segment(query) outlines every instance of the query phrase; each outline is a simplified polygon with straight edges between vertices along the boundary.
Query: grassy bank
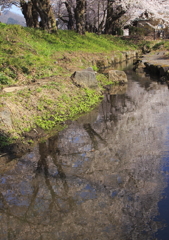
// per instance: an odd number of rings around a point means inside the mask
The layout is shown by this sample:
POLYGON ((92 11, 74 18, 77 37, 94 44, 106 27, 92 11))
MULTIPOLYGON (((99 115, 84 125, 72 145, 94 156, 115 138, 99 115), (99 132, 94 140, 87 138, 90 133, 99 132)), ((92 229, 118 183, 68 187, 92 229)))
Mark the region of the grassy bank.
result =
POLYGON ((71 61, 78 64, 80 57, 77 53, 101 53, 108 54, 113 51, 121 51, 135 49, 134 45, 128 42, 112 36, 103 35, 99 36, 88 32, 85 36, 81 36, 72 31, 65 31, 59 30, 57 34, 49 34, 44 31, 22 27, 18 25, 8 25, 1 23, 0 24, 0 84, 21 84, 25 83, 29 80, 42 78, 52 76, 50 75, 66 74, 66 69, 57 61, 64 61, 64 56, 66 52, 70 54, 71 61), (73 57, 71 54, 77 52, 73 57))
POLYGON ((72 31, 63 31, 59 30, 57 34, 49 34, 43 31, 23 27, 16 25, 8 25, 0 23, 0 86, 1 90, 0 95, 0 111, 5 118, 1 119, 0 138, 0 149, 19 138, 24 142, 26 137, 30 144, 34 141, 33 137, 27 133, 34 129, 35 135, 39 133, 41 129, 48 131, 55 129, 59 129, 65 126, 63 123, 68 119, 72 119, 78 115, 88 111, 98 103, 101 97, 102 86, 109 83, 103 76, 98 74, 97 77, 99 84, 99 89, 95 90, 86 88, 79 88, 74 85, 70 78, 71 74, 76 70, 91 66, 97 71, 96 59, 107 59, 116 53, 119 57, 121 51, 135 50, 137 47, 130 42, 116 37, 104 35, 99 36, 88 32, 85 36, 81 36, 72 31), (13 91, 3 91, 10 86, 20 87, 13 91))

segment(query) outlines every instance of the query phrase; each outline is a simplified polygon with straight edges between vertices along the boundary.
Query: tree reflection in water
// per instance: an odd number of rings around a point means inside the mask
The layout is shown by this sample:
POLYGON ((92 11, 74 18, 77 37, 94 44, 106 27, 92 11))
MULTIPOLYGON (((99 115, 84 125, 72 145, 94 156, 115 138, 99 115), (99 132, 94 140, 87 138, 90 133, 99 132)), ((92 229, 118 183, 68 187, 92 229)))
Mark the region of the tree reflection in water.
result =
POLYGON ((151 82, 146 89, 136 82, 130 81, 127 89, 114 93, 110 91, 99 107, 90 113, 71 123, 68 128, 35 147, 34 151, 20 158, 12 168, 5 171, 1 174, 1 191, 0 198, 1 226, 0 239, 25 240, 34 239, 67 240, 71 239, 84 240, 105 240, 109 239, 118 240, 148 240, 155 239, 155 232, 163 225, 153 219, 158 213, 158 203, 161 198, 161 193, 165 186, 164 177, 161 171, 162 157, 164 151, 167 131, 167 120, 169 116, 169 108, 167 104, 169 100, 168 88, 151 82))

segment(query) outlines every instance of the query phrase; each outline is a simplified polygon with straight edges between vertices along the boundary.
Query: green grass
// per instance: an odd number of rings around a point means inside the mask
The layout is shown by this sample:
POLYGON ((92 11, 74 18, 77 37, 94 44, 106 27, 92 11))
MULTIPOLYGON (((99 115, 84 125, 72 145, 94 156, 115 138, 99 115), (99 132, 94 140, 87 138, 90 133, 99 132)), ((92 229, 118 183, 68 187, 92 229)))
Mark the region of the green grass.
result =
POLYGON ((76 117, 80 114, 90 111, 92 107, 93 107, 98 103, 101 98, 100 94, 95 90, 88 89, 84 89, 84 91, 80 89, 78 94, 74 96, 69 96, 65 93, 58 97, 56 105, 54 103, 51 99, 48 99, 44 98, 39 101, 38 111, 43 111, 43 116, 39 115, 35 117, 35 124, 44 130, 49 130, 54 128, 54 127, 68 119, 72 119, 76 117))
POLYGON ((164 45, 164 47, 168 52, 169 50, 169 41, 164 41, 166 42, 163 41, 164 45))
POLYGON ((156 50, 161 49, 159 48, 163 46, 165 42, 163 41, 161 41, 157 43, 151 48, 154 50, 156 50))
MULTIPOLYGON (((41 30, 28 28, 17 25, 7 25, 0 22, 0 89, 12 85, 25 85, 29 84, 31 80, 34 80, 55 75, 59 77, 49 78, 34 84, 18 91, 9 93, 1 92, 1 103, 2 109, 4 102, 12 111, 12 129, 6 129, 6 125, 2 126, 2 130, 9 135, 1 134, 0 138, 1 148, 13 142, 17 138, 23 140, 22 132, 28 132, 38 126, 47 132, 65 127, 64 122, 68 119, 73 119, 82 114, 91 110, 101 99, 101 90, 104 85, 111 84, 103 74, 97 74, 97 78, 99 85, 99 89, 95 90, 78 88, 69 80, 73 70, 69 70, 68 66, 79 69, 89 66, 89 61, 93 66, 94 71, 99 71, 98 67, 94 61, 92 63, 93 54, 103 57, 106 55, 112 56, 117 51, 120 58, 120 51, 134 50, 137 47, 130 42, 116 37, 105 35, 98 35, 91 33, 86 33, 83 37, 72 31, 64 31, 60 30, 55 34, 50 34, 41 30), (88 53, 92 53, 87 61, 88 53)), ((30 139, 29 143, 32 143, 30 139)))
POLYGON ((37 88, 30 90, 25 88, 15 93, 11 94, 10 99, 4 94, 4 99, 9 105, 11 101, 13 108, 14 108, 16 113, 13 117, 13 129, 15 129, 15 136, 19 136, 23 131, 29 131, 33 128, 39 127, 45 130, 51 130, 57 127, 62 123, 68 119, 73 119, 79 115, 89 111, 101 100, 101 96, 99 91, 91 89, 86 88, 86 89, 74 87, 73 93, 69 91, 68 86, 66 89, 66 84, 59 84, 65 87, 60 87, 60 91, 57 90, 58 84, 54 82, 48 82, 47 84, 37 88), (53 85, 53 88, 48 88, 53 85), (16 110, 19 109, 19 112, 16 110), (56 94, 58 94, 56 98, 56 94))
POLYGON ((7 25, 0 22, 0 84, 7 85, 13 84, 19 82, 22 75, 22 80, 30 80, 33 78, 39 79, 44 77, 48 77, 54 75, 63 74, 64 70, 57 63, 56 65, 56 60, 58 56, 58 53, 73 52, 106 53, 117 50, 120 51, 135 49, 137 47, 131 43, 127 41, 122 40, 119 38, 107 35, 98 35, 91 33, 86 33, 83 37, 73 31, 58 30, 57 34, 50 34, 46 32, 41 30, 24 27, 17 25, 7 25))

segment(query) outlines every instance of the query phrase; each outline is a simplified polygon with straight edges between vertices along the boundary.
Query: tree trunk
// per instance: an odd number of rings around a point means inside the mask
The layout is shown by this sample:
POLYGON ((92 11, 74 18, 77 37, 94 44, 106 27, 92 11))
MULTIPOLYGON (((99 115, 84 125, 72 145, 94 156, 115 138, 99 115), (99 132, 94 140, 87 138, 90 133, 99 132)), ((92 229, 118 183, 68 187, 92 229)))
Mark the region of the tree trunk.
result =
POLYGON ((31 3, 32 1, 34 7, 38 13, 40 17, 41 21, 40 22, 40 26, 41 28, 50 32, 55 32, 57 29, 56 22, 52 8, 50 2, 50 0, 31 0, 31 3))
POLYGON ((85 26, 86 18, 85 20, 86 8, 86 0, 76 0, 75 16, 76 22, 76 31, 81 35, 85 34, 85 26))
POLYGON ((68 13, 68 30, 74 30, 74 19, 70 4, 68 2, 64 2, 68 13))
POLYGON ((35 8, 33 6, 32 10, 32 14, 34 26, 34 28, 39 28, 39 19, 38 21, 39 16, 35 8))
POLYGON ((103 10, 103 15, 101 23, 100 20, 100 0, 98 3, 98 35, 102 34, 102 33, 104 26, 105 19, 106 15, 106 10, 107 9, 103 10))
POLYGON ((105 26, 105 32, 106 34, 110 34, 114 33, 114 29, 115 21, 121 17, 125 14, 125 12, 122 8, 121 6, 118 6, 115 11, 114 9, 113 2, 111 0, 107 0, 107 16, 105 26))
POLYGON ((26 25, 29 27, 38 27, 39 23, 38 25, 38 15, 34 8, 33 9, 33 5, 31 1, 25 2, 25 0, 21 0, 20 3, 20 7, 21 5, 22 12, 26 21, 26 25))
POLYGON ((55 17, 54 16, 52 8, 50 4, 50 0, 31 0, 27 2, 24 0, 20 0, 20 5, 22 9, 22 12, 24 16, 26 21, 26 25, 29 27, 33 27, 36 28, 41 27, 41 28, 50 32, 53 31, 53 32, 57 30, 55 17), (40 18, 40 24, 39 21, 39 16, 40 18))

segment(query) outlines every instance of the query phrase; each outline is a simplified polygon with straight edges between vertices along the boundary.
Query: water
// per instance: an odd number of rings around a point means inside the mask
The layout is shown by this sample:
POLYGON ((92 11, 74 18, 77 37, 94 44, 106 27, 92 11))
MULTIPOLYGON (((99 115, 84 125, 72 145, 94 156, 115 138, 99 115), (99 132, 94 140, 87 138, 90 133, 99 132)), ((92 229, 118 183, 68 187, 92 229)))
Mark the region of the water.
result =
POLYGON ((167 86, 158 84, 142 74, 138 75, 127 70, 129 81, 128 85, 113 88, 109 90, 101 104, 88 114, 69 124, 68 128, 54 136, 36 146, 33 151, 3 166, 0 172, 0 240, 25 240, 118 240, 167 240, 169 235, 169 189, 168 185, 169 177, 169 91, 167 86))

